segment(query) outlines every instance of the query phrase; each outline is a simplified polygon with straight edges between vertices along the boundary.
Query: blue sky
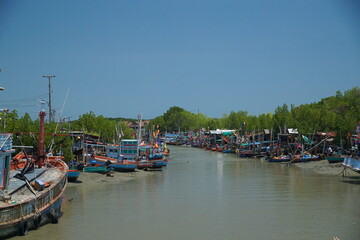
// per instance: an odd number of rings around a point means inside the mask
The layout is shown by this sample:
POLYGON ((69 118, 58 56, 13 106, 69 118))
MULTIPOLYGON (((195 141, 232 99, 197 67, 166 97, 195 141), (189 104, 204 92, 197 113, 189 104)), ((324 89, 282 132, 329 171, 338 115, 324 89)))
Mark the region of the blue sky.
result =
POLYGON ((195 113, 199 111, 210 117, 219 117, 232 111, 247 111, 254 115, 271 112, 284 103, 298 105, 318 101, 322 98, 334 95, 337 90, 344 91, 360 85, 360 4, 354 0, 307 0, 303 1, 283 0, 256 0, 252 1, 232 0, 161 0, 105 0, 99 1, 77 0, 36 0, 32 1, 18 0, 0 0, 0 85, 7 89, 0 94, 0 107, 15 109, 21 114, 28 112, 35 117, 39 109, 38 99, 48 100, 48 81, 42 75, 56 75, 52 82, 52 105, 56 108, 58 117, 64 105, 63 117, 69 117, 73 120, 89 111, 108 117, 126 117, 135 118, 141 112, 146 120, 161 115, 172 106, 178 106, 195 113))

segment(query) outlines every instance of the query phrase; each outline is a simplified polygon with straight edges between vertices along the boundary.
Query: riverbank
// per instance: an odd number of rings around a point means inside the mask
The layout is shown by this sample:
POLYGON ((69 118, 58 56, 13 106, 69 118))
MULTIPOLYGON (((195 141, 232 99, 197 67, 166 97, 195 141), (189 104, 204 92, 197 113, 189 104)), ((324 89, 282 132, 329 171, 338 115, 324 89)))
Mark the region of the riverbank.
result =
POLYGON ((116 184, 133 180, 146 177, 150 175, 155 174, 151 171, 136 170, 135 172, 118 172, 114 171, 109 174, 102 174, 96 173, 82 172, 76 182, 69 182, 67 186, 76 185, 80 183, 86 186, 87 185, 99 185, 103 184, 108 183, 116 184))
MULTIPOLYGON (((301 163, 297 163, 293 164, 295 166, 302 169, 315 172, 316 173, 325 175, 342 176, 344 169, 344 168, 341 163, 331 163, 331 164, 326 160, 322 160, 320 161, 313 161, 301 163)), ((346 169, 345 176, 359 176, 360 178, 360 174, 357 173, 350 170, 351 169, 346 169)))

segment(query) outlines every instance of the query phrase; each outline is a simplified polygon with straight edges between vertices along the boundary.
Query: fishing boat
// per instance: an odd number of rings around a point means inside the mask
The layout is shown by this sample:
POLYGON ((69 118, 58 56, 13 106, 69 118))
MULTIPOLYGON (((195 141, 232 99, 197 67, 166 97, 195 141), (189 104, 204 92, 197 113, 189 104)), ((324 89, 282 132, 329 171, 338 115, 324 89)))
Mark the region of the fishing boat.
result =
POLYGON ((48 157, 44 150, 44 121, 45 111, 40 111, 40 131, 37 156, 31 157, 24 153, 25 158, 19 158, 11 160, 11 155, 15 150, 12 149, 12 134, 4 133, 0 134, 0 233, 0 239, 7 238, 18 235, 26 235, 28 231, 39 227, 47 223, 57 223, 60 216, 63 195, 66 188, 68 167, 62 159, 57 157, 48 157))
POLYGON ((153 162, 152 162, 148 160, 147 160, 145 156, 142 156, 142 158, 141 156, 137 162, 137 168, 139 169, 143 169, 148 170, 146 169, 152 168, 153 164, 153 162))
POLYGON ((244 157, 248 158, 253 157, 255 156, 255 152, 252 150, 239 150, 238 152, 238 156, 240 157, 244 157))
POLYGON ((148 154, 148 160, 153 163, 152 168, 161 168, 165 166, 167 166, 168 160, 166 160, 164 154, 161 152, 157 152, 158 151, 148 154))
POLYGON ((236 152, 234 148, 230 146, 231 147, 224 147, 224 150, 223 148, 222 153, 235 153, 236 152))
POLYGON ((351 170, 360 174, 360 150, 359 152, 360 146, 360 140, 359 142, 360 136, 360 122, 358 122, 358 125, 356 131, 356 135, 353 135, 351 140, 352 142, 352 152, 353 150, 352 156, 346 157, 345 157, 343 162, 342 164, 345 168, 349 168, 351 170))
MULTIPOLYGON (((90 142, 85 144, 93 149, 91 154, 88 154, 87 159, 88 165, 99 167, 100 172, 104 172, 104 168, 104 166, 112 169, 116 171, 135 171, 137 164, 135 159, 137 150, 137 140, 133 141, 136 142, 134 150, 125 148, 123 144, 122 145, 125 149, 121 149, 120 145, 112 144, 106 144, 95 142, 90 142), (100 170, 102 168, 103 170, 100 170)), ((95 168, 89 168, 85 170, 90 170, 95 171, 95 168)))
POLYGON ((76 182, 80 175, 81 171, 75 166, 69 166, 69 168, 67 176, 68 182, 76 182))
POLYGON ((349 157, 345 157, 343 162, 342 165, 346 168, 348 168, 355 172, 359 173, 360 175, 360 157, 359 155, 357 156, 349 157))
POLYGON ((329 163, 337 163, 344 162, 345 157, 343 156, 327 156, 326 159, 329 163))
POLYGON ((170 156, 170 150, 168 148, 164 148, 164 155, 168 157, 170 156))
POLYGON ((123 160, 120 155, 119 158, 114 158, 96 155, 94 155, 91 157, 91 161, 95 161, 97 164, 105 166, 112 168, 116 171, 135 171, 137 164, 135 160, 123 160))
POLYGON ((105 173, 113 171, 115 169, 105 166, 104 164, 103 166, 94 164, 93 165, 89 165, 85 166, 84 165, 83 172, 96 173, 105 173))
POLYGON ((151 163, 151 167, 149 168, 155 168, 159 169, 165 166, 167 166, 168 162, 164 153, 164 149, 160 146, 157 144, 153 145, 140 146, 139 150, 140 158, 141 159, 151 163))
POLYGON ((306 155, 296 155, 292 158, 291 162, 295 163, 299 162, 303 162, 316 161, 320 160, 319 156, 308 154, 304 154, 306 155))
POLYGON ((282 156, 275 157, 271 157, 267 160, 270 162, 290 162, 293 158, 293 156, 289 155, 280 155, 282 156))

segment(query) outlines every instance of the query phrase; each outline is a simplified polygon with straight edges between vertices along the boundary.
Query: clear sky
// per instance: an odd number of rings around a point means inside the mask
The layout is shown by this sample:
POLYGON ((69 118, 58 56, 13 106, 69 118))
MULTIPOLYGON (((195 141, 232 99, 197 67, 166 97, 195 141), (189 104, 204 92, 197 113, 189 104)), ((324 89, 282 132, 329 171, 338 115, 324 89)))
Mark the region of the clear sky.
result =
POLYGON ((318 101, 322 98, 335 95, 337 90, 344 91, 360 85, 360 3, 355 0, 201 0, 60 0, 0 0, 0 86, 7 88, 0 93, 0 108, 17 109, 20 114, 28 112, 35 116, 39 109, 38 99, 48 100, 48 81, 42 75, 57 75, 52 81, 52 105, 57 109, 57 119, 63 107, 62 117, 69 117, 73 120, 92 110, 98 116, 135 118, 141 112, 146 120, 161 115, 172 106, 178 106, 195 113, 199 111, 210 117, 220 117, 225 113, 243 110, 255 115, 271 112, 285 103, 298 105, 318 101))

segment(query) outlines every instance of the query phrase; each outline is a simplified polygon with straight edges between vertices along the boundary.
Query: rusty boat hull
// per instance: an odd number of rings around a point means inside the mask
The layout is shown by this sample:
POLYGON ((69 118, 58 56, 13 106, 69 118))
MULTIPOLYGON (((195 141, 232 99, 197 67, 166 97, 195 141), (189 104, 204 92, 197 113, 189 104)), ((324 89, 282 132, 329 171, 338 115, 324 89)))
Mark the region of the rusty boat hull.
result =
POLYGON ((41 168, 35 168, 33 172, 29 173, 27 177, 28 183, 17 178, 15 176, 21 169, 10 171, 11 178, 10 176, 8 195, 9 201, 1 201, 0 206, 0 239, 2 239, 18 235, 25 235, 29 231, 40 227, 48 223, 57 223, 58 219, 61 215, 61 209, 64 192, 66 188, 68 167, 64 161, 60 160, 53 160, 47 162, 45 167, 41 168), (48 184, 43 189, 34 187, 39 181, 48 184))

